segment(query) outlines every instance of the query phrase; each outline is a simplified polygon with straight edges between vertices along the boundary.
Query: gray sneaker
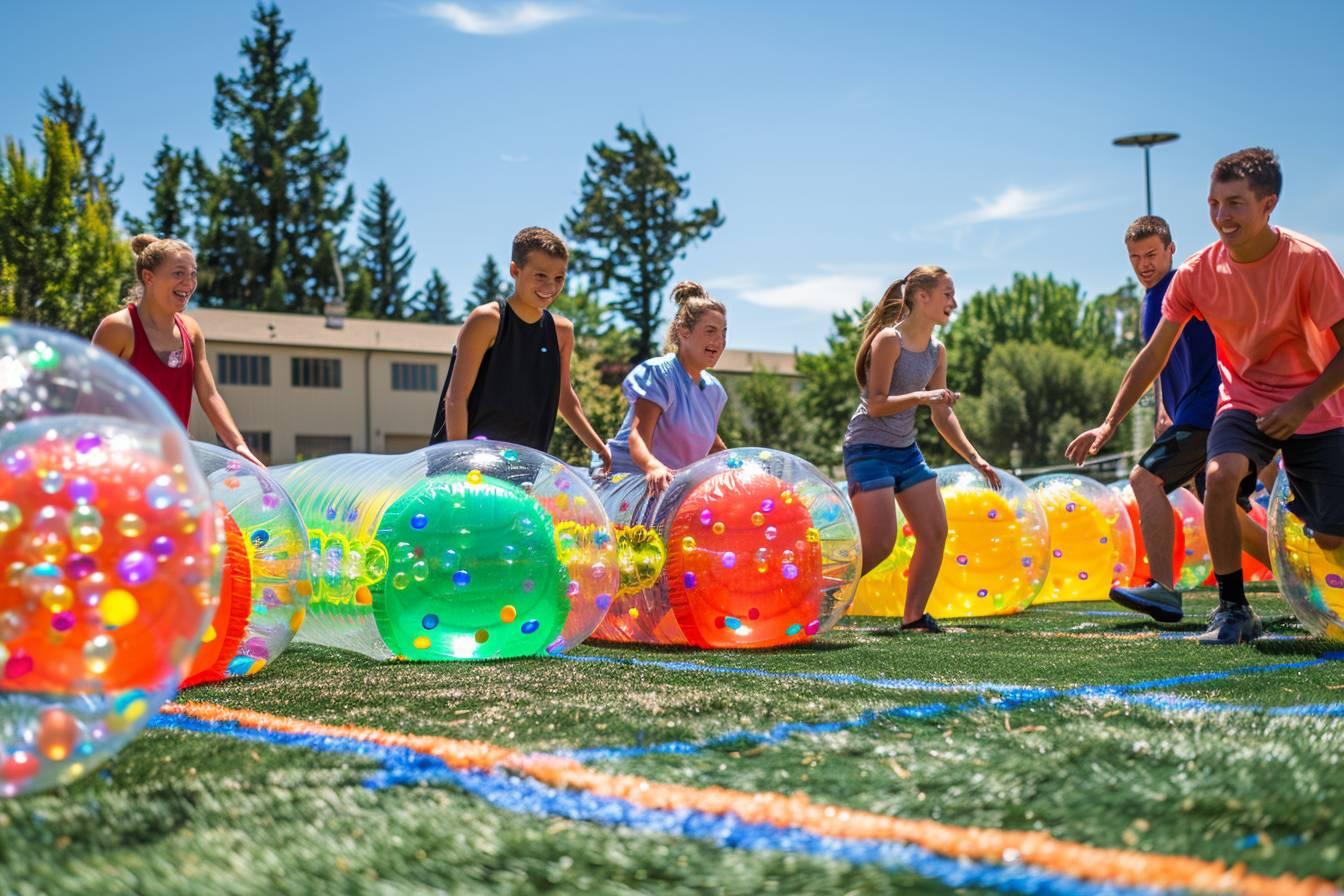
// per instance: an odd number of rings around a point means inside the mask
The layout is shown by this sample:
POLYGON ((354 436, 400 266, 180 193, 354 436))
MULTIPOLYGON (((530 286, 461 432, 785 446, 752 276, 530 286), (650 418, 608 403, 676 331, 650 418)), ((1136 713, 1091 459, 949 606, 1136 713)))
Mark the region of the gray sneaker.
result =
POLYGON ((1115 602, 1127 608, 1150 616, 1157 621, 1165 623, 1177 623, 1183 619, 1183 606, 1182 597, 1180 593, 1155 582, 1150 582, 1147 586, 1139 588, 1129 588, 1113 587, 1109 593, 1110 598, 1115 602))
POLYGON ((1264 626, 1260 619, 1248 605, 1236 604, 1221 601, 1212 614, 1208 630, 1196 639, 1202 644, 1220 646, 1231 646, 1250 642, 1262 636, 1264 632, 1264 626))

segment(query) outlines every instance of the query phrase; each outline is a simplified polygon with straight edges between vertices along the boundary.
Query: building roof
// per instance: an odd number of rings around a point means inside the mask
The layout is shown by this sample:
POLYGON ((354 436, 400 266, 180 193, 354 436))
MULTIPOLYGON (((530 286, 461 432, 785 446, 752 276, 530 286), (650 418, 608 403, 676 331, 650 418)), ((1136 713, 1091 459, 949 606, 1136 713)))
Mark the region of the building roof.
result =
MULTIPOLYGON (((199 322, 209 341, 247 344, 364 351, 370 350, 441 355, 449 355, 461 326, 426 323, 345 318, 341 328, 329 328, 325 316, 204 308, 193 308, 189 313, 199 322)), ((794 352, 752 351, 727 349, 716 367, 715 372, 733 374, 751 373, 758 365, 769 372, 790 377, 797 376, 794 352)))

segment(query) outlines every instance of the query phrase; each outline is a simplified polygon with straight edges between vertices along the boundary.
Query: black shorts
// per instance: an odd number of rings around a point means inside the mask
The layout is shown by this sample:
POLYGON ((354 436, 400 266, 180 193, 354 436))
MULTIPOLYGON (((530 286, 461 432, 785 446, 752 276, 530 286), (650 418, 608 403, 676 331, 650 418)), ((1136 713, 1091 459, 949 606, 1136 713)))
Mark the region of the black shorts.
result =
POLYGON ((1198 496, 1202 502, 1204 495, 1204 470, 1207 458, 1206 452, 1209 430, 1188 425, 1176 425, 1165 430, 1139 460, 1138 465, 1161 480, 1165 491, 1169 494, 1194 479, 1198 496))
POLYGON ((1238 454, 1250 459, 1251 470, 1240 489, 1254 488, 1256 472, 1272 460, 1275 451, 1283 451, 1283 463, 1293 497, 1287 507, 1315 531, 1344 538, 1344 427, 1307 435, 1295 435, 1283 440, 1271 438, 1257 428, 1255 415, 1247 411, 1232 409, 1218 414, 1209 437, 1208 453, 1211 458, 1223 454, 1238 454))

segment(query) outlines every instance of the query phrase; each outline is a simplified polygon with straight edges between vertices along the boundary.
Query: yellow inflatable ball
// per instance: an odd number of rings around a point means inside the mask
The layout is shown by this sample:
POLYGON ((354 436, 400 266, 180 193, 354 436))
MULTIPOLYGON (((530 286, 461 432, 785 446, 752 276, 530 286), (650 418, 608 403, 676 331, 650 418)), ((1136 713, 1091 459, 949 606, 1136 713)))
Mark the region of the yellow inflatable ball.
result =
POLYGON ((1281 469, 1272 493, 1267 526, 1270 543, 1271 564, 1280 591, 1302 625, 1313 635, 1344 642, 1344 550, 1325 552, 1314 540, 1300 518, 1289 509, 1293 496, 1285 474, 1281 469))
POLYGON ((1112 583, 1127 582, 1135 560, 1135 538, 1129 516, 1118 493, 1099 482, 1075 472, 1035 477, 1026 483, 1036 495, 1049 522, 1051 555, 1049 574, 1036 603, 1107 600, 1112 583))
MULTIPOLYGON (((966 464, 940 469, 937 480, 947 513, 949 534, 940 571, 926 611, 939 619, 1020 613, 1034 600, 1045 579, 1049 555, 1048 526, 1041 507, 1021 480, 1001 470, 1002 488, 997 492, 990 488, 980 474, 966 464)), ((891 554, 861 580, 849 615, 901 616, 904 610, 908 569, 915 542, 913 531, 898 511, 898 538, 891 554)))

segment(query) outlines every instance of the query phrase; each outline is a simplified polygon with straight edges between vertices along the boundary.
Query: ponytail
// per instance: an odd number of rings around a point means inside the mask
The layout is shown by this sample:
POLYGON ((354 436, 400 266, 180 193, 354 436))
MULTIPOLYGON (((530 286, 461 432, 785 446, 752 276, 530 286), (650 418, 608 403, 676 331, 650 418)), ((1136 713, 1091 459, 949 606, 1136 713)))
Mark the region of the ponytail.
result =
POLYGON ((872 342, 882 330, 896 325, 907 318, 913 309, 913 295, 920 290, 931 290, 936 286, 939 279, 947 275, 947 271, 939 266, 925 265, 916 268, 903 278, 891 284, 884 293, 880 301, 865 315, 863 338, 855 363, 855 376, 860 388, 866 390, 868 369, 872 342))

